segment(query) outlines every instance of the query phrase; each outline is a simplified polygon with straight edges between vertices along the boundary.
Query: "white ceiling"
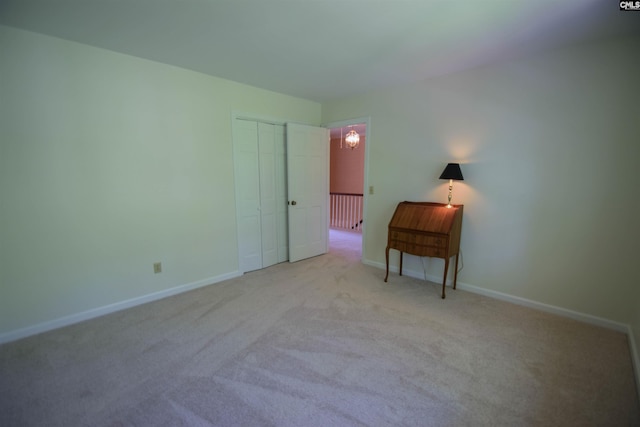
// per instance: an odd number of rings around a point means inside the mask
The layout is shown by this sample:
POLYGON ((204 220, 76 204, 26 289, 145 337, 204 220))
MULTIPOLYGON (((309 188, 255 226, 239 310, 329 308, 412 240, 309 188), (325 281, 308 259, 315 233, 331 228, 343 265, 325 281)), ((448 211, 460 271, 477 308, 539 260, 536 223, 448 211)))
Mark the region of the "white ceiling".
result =
POLYGON ((17 27, 181 67, 294 96, 322 102, 379 88, 428 78, 571 43, 640 33, 640 12, 620 12, 618 1, 609 0, 227 0, 0 0, 0 24, 17 27))

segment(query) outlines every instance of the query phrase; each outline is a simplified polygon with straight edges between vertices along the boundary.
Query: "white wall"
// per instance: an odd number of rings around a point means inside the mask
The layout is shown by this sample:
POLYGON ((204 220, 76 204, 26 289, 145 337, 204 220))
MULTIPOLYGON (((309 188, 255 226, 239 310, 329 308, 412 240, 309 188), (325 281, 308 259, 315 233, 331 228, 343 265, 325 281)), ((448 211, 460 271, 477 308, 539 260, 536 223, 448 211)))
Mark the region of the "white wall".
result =
MULTIPOLYGON (((464 267, 459 276, 459 282, 618 322, 629 323, 638 307, 637 257, 640 234, 637 163, 640 158, 640 58, 637 54, 640 40, 621 40, 592 45, 578 46, 408 85, 349 98, 323 105, 323 123, 351 117, 371 116, 368 138, 370 152, 368 185, 373 185, 376 193, 368 198, 364 260, 384 265, 387 225, 397 203, 403 200, 446 201, 447 183, 437 179, 447 162, 461 161, 465 181, 454 185, 454 203, 465 204, 462 240, 464 267)), ((440 276, 443 263, 438 259, 429 262, 429 274, 440 276)), ((405 269, 423 271, 415 257, 406 257, 405 269)), ((392 250, 392 264, 397 265, 398 253, 392 250)))
POLYGON ((190 71, 16 29, 0 27, 0 335, 97 308, 184 285, 210 282, 238 271, 237 258, 231 124, 232 110, 316 125, 320 123, 320 104, 241 85, 190 71), (154 275, 152 263, 162 261, 163 273, 154 275))
POLYGON ((354 149, 348 148, 340 137, 331 139, 330 144, 330 192, 335 193, 344 193, 363 194, 364 190, 364 157, 366 142, 366 136, 361 135, 358 147, 354 149))

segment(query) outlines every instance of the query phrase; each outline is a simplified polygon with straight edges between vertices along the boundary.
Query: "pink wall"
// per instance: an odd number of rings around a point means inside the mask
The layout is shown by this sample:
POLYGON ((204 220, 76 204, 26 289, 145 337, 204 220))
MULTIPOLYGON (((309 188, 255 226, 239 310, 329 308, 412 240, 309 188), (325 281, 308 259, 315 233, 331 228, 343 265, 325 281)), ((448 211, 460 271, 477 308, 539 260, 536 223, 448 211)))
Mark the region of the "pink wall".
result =
POLYGON ((340 139, 331 139, 330 152, 330 193, 346 193, 363 194, 364 186, 364 150, 366 139, 364 135, 361 135, 359 146, 354 149, 350 149, 343 143, 340 149, 340 139))

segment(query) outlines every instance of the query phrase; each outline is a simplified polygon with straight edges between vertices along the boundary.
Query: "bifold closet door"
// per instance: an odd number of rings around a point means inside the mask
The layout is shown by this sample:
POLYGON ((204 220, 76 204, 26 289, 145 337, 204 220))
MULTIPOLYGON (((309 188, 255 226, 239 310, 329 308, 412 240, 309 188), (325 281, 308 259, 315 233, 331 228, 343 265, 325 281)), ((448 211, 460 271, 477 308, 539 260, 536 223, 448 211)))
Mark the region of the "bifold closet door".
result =
POLYGON ((262 269, 278 262, 277 226, 276 163, 276 153, 274 125, 263 123, 258 123, 259 183, 261 235, 262 269))
POLYGON ((277 207, 276 218, 276 222, 278 253, 278 263, 287 261, 289 257, 288 217, 288 208, 287 203, 288 199, 287 180, 286 134, 286 127, 283 125, 274 125, 275 148, 276 158, 276 201, 277 207))
POLYGON ((240 271, 245 272, 267 267, 288 260, 287 210, 286 205, 286 156, 285 129, 283 125, 276 125, 247 120, 236 119, 234 133, 234 159, 235 166, 239 256, 240 271))
POLYGON ((260 205, 260 177, 258 147, 258 134, 256 122, 236 119, 234 123, 234 136, 233 140, 234 152, 234 171, 235 175, 238 244, 239 260, 239 268, 242 273, 262 268, 262 255, 260 205))

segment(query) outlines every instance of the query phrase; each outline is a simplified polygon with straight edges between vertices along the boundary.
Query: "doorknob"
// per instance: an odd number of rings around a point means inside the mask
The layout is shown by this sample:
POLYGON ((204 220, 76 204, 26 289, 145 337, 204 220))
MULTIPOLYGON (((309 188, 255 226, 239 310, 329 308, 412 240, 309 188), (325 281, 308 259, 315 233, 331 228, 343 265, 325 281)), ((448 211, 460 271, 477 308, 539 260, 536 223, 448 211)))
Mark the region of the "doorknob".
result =
POLYGON ((297 203, 294 199, 292 202, 291 200, 291 205, 294 205, 294 207, 297 203))

